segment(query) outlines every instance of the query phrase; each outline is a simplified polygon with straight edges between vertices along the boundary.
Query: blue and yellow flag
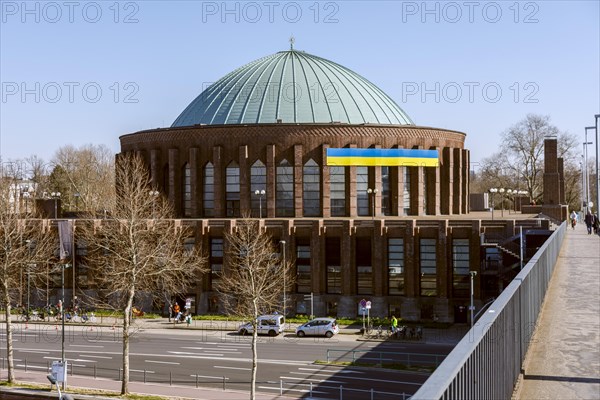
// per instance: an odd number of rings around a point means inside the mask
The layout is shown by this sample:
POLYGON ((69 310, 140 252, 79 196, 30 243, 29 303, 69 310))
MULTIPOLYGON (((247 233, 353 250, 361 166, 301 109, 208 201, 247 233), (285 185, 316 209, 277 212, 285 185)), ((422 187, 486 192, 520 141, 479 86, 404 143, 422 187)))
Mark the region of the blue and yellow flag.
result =
POLYGON ((329 166, 405 166, 414 167, 418 166, 429 167, 439 167, 438 150, 405 149, 376 149, 370 148, 366 149, 350 148, 327 148, 327 159, 326 164, 329 166))

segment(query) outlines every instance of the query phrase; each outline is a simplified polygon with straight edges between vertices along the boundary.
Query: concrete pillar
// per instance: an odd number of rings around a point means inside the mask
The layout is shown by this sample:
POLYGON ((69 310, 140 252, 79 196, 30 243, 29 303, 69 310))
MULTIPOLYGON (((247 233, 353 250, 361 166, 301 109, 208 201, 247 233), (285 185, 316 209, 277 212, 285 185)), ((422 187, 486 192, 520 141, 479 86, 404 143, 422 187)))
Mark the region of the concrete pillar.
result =
POLYGON ((463 208, 462 201, 464 200, 462 197, 462 189, 463 177, 462 173, 463 157, 462 149, 455 148, 451 150, 454 152, 453 159, 453 189, 452 193, 453 201, 453 214, 460 214, 463 208))
POLYGON ((324 265, 324 244, 322 232, 323 220, 316 220, 312 222, 310 242, 311 256, 312 291, 314 295, 319 295, 325 292, 325 285, 326 273, 324 265))
POLYGON ((274 218, 275 216, 276 183, 275 179, 276 175, 276 171, 275 158, 276 149, 275 145, 267 145, 266 152, 266 212, 268 218, 274 218))
POLYGON ((446 147, 441 150, 440 181, 440 213, 443 215, 453 215, 453 183, 454 177, 453 170, 454 166, 453 157, 454 154, 450 148, 446 147))
POLYGON ((418 235, 416 225, 416 220, 406 220, 406 230, 404 236, 404 245, 405 277, 405 293, 407 297, 416 297, 418 293, 418 287, 419 283, 418 279, 419 275, 419 267, 416 260, 418 252, 418 235))
POLYGON ((162 181, 162 169, 161 165, 162 165, 160 158, 160 150, 152 149, 150 152, 150 177, 151 185, 156 188, 160 188, 160 184, 162 181))
POLYGON ((341 270, 342 278, 341 276, 342 296, 351 296, 356 294, 356 272, 355 257, 353 257, 355 251, 354 240, 355 239, 354 232, 354 220, 344 220, 342 224, 342 231, 340 240, 341 254, 341 270))
POLYGON ((214 217, 224 217, 225 212, 224 189, 224 181, 222 161, 222 155, 223 151, 221 146, 214 146, 213 149, 213 158, 212 162, 214 170, 214 217))
POLYGON ((321 154, 321 168, 322 172, 321 179, 321 210, 323 218, 329 218, 331 215, 330 182, 330 168, 326 165, 327 155, 327 149, 330 147, 329 144, 323 144, 321 154))
POLYGON ((388 293, 385 289, 387 286, 387 269, 385 263, 385 254, 387 253, 385 244, 387 243, 386 236, 384 233, 385 229, 385 219, 379 219, 375 220, 371 243, 372 249, 372 260, 373 282, 373 292, 374 296, 383 296, 388 293))
POLYGON ((470 152, 465 149, 462 150, 463 156, 462 172, 461 181, 461 214, 469 214, 469 192, 470 170, 470 152))

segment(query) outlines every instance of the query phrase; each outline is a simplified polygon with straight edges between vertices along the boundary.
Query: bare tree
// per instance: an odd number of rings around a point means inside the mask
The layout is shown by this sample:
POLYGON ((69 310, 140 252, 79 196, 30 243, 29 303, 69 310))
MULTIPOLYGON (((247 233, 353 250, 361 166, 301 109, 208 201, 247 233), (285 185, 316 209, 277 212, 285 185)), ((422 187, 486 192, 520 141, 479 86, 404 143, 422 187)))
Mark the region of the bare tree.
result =
POLYGON ((69 145, 58 148, 52 160, 54 168, 50 184, 51 190, 61 192, 62 205, 69 210, 84 210, 90 213, 102 213, 106 209, 114 207, 107 201, 114 198, 115 183, 114 178, 114 155, 106 146, 89 144, 78 148, 69 145))
POLYGON ((195 249, 186 246, 186 240, 194 234, 178 221, 173 219, 173 211, 166 199, 148 195, 151 189, 149 176, 143 160, 139 157, 131 154, 126 154, 119 157, 115 170, 116 179, 118 183, 117 198, 106 219, 101 223, 89 223, 79 235, 88 245, 88 257, 93 265, 97 266, 95 278, 99 291, 103 293, 113 306, 123 311, 123 373, 121 393, 128 394, 129 372, 129 350, 132 325, 132 310, 136 296, 161 296, 163 290, 173 294, 182 294, 204 269, 205 260, 195 249))
POLYGON ((22 282, 21 276, 25 273, 29 277, 35 279, 36 275, 45 273, 46 263, 53 257, 53 253, 56 246, 56 234, 40 220, 30 220, 27 211, 16 213, 14 204, 15 198, 13 193, 17 188, 15 180, 0 177, 0 300, 5 311, 6 339, 6 344, 8 367, 8 382, 13 382, 15 378, 14 373, 11 312, 12 303, 16 302, 22 282))
POLYGON ((225 234, 227 250, 226 264, 216 288, 221 294, 221 299, 227 311, 231 314, 250 319, 253 329, 251 346, 252 352, 251 387, 250 398, 255 399, 256 376, 258 363, 257 340, 257 316, 280 308, 284 289, 284 281, 288 287, 294 281, 289 275, 284 278, 284 274, 288 271, 287 265, 283 265, 270 235, 263 231, 256 220, 245 219, 237 223, 233 233, 225 234))

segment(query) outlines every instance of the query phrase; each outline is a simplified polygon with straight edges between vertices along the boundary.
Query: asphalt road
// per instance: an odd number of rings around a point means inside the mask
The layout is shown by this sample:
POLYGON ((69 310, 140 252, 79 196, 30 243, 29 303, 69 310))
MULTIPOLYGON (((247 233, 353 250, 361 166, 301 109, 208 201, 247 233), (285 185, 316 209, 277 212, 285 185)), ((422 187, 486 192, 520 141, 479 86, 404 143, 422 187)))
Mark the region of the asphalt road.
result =
MULTIPOLYGON (((433 361, 431 357, 414 355, 419 354, 445 355, 452 349, 452 345, 435 345, 419 343, 358 341, 356 335, 338 335, 332 338, 298 338, 292 333, 277 337, 259 337, 257 391, 276 394, 283 390, 284 394, 301 397, 311 394, 316 398, 340 398, 340 390, 344 399, 402 399, 401 393, 413 394, 430 374, 424 373, 372 368, 348 368, 315 364, 315 360, 326 360, 328 349, 333 360, 350 361, 353 357, 360 362, 370 359, 380 359, 386 362, 406 362, 406 352, 411 354, 412 362, 422 363, 433 361)), ((134 381, 158 382, 163 384, 194 385, 245 390, 249 389, 252 356, 250 345, 251 337, 243 337, 228 331, 150 329, 135 332, 131 340, 130 357, 130 379, 134 381)), ((120 380, 122 361, 122 343, 119 328, 80 326, 66 326, 65 355, 71 366, 68 373, 120 380)), ((17 325, 14 333, 15 363, 18 369, 45 371, 53 361, 61 358, 61 331, 54 326, 30 324, 28 329, 17 325)), ((5 368, 5 354, 2 354, 2 367, 5 368)), ((1 340, 5 340, 5 332, 1 332, 1 340)))

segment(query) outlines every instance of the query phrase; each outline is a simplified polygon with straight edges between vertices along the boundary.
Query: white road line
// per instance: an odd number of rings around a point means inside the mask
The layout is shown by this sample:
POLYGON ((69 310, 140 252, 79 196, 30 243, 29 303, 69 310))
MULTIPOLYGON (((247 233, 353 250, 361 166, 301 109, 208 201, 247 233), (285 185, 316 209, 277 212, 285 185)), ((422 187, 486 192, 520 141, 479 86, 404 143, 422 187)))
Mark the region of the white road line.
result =
POLYGON ((103 356, 95 355, 85 354, 81 354, 84 355, 87 357, 91 358, 108 359, 113 359, 113 357, 103 356))
MULTIPOLYGON (((194 377, 212 379, 216 379, 223 380, 224 377, 222 376, 212 376, 194 375, 190 375, 190 377, 194 377)), ((228 378, 224 378, 227 380, 228 380, 228 378)))
POLYGON ((144 360, 144 362, 151 363, 168 364, 176 365, 180 365, 180 363, 178 362, 159 361, 155 360, 144 360))
POLYGON ((280 377, 283 381, 283 379, 293 380, 297 380, 304 381, 309 380, 313 382, 324 383, 322 382, 335 383, 347 383, 347 382, 331 380, 329 379, 323 379, 325 380, 319 379, 306 378, 294 377, 288 377, 282 376, 280 377))
MULTIPOLYGON (((292 391, 305 393, 309 393, 311 391, 307 389, 299 389, 285 388, 284 386, 284 392, 292 392, 292 391)), ((279 391, 280 387, 259 386, 260 389, 275 390, 279 391)), ((313 390, 312 393, 326 394, 328 392, 324 392, 313 390)))
POLYGON ((147 373, 153 374, 155 373, 154 371, 144 370, 130 369, 130 372, 134 372, 147 373))
POLYGON ((72 359, 71 362, 98 362, 95 360, 79 359, 72 359))
POLYGON ((250 368, 237 367, 219 366, 213 366, 213 368, 227 369, 240 370, 246 370, 250 371, 252 369, 250 368))
POLYGON ((298 370, 303 370, 314 371, 323 372, 342 373, 348 374, 350 373, 359 374, 363 374, 366 372, 358 371, 351 371, 339 369, 340 370, 317 369, 319 368, 298 368, 298 370))
POLYGON ((77 347, 94 348, 104 348, 105 346, 86 345, 82 345, 70 344, 69 347, 77 347))
MULTIPOLYGON (((299 372, 295 372, 293 371, 289 373, 292 374, 303 375, 314 376, 318 376, 331 377, 334 375, 330 374, 321 374, 317 373, 299 372)), ((350 376, 346 379, 359 379, 361 378, 350 377, 350 376)), ((338 377, 341 378, 345 378, 347 377, 338 377)))
MULTIPOLYGON (((27 365, 27 369, 41 369, 46 370, 49 369, 45 366, 39 366, 27 365)), ((25 364, 18 364, 15 366, 25 368, 25 364)))
POLYGON ((15 349, 15 351, 18 351, 22 353, 33 353, 46 354, 50 354, 50 352, 49 351, 33 350, 23 350, 15 349))
POLYGON ((179 347, 182 349, 200 350, 202 350, 206 348, 204 347, 179 347))

